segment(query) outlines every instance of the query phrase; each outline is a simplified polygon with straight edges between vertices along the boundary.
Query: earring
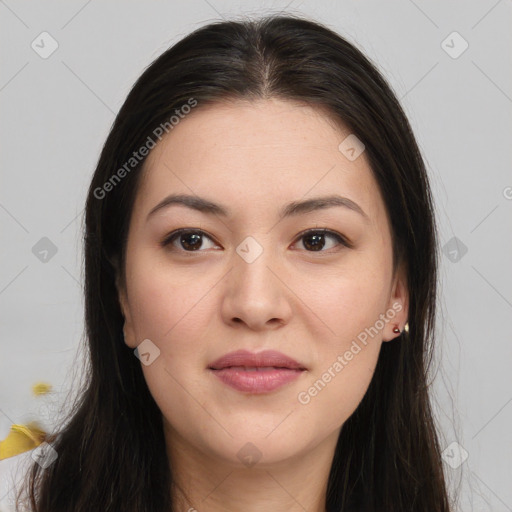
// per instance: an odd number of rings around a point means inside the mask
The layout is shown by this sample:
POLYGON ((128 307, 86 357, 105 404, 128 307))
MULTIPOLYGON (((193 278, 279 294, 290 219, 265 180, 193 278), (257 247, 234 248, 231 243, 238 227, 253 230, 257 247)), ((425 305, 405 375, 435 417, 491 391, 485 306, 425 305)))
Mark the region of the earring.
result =
MULTIPOLYGON (((401 334, 401 332, 398 326, 395 326, 393 330, 394 333, 401 334)), ((409 327, 408 322, 407 322, 404 327, 404 331, 407 333, 409 333, 409 327)))

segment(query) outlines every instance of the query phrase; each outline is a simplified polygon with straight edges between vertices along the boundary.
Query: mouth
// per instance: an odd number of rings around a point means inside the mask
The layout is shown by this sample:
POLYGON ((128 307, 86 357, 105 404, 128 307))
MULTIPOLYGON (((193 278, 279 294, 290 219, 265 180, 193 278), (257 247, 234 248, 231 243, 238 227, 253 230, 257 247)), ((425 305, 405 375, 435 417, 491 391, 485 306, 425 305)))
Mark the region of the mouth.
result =
POLYGON ((237 351, 225 355, 210 365, 208 369, 225 384, 238 391, 256 394, 267 393, 273 391, 298 378, 307 371, 306 367, 289 357, 279 352, 273 351, 264 351, 256 354, 245 351, 237 351))
POLYGON ((220 370, 227 368, 262 369, 267 368, 278 369, 307 370, 306 367, 290 357, 280 352, 271 350, 266 350, 255 354, 245 350, 239 350, 224 355, 209 365, 209 369, 220 370))
POLYGON ((282 369, 285 370, 292 370, 292 368, 285 367, 271 366, 262 367, 258 366, 254 367, 246 366, 228 366, 223 368, 210 368, 213 370, 219 371, 227 369, 233 370, 244 371, 249 371, 247 372, 254 371, 261 372, 265 371, 278 370, 282 369))

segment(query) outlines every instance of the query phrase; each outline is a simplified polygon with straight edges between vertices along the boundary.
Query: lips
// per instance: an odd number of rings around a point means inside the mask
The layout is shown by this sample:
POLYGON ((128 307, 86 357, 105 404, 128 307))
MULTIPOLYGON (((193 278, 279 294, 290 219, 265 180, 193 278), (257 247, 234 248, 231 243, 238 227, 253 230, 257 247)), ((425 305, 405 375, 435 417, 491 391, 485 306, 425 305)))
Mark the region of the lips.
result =
POLYGON ((226 368, 235 367, 248 369, 279 368, 283 368, 297 370, 306 370, 305 367, 293 359, 280 352, 269 350, 257 353, 252 353, 245 350, 239 350, 225 355, 218 359, 209 366, 210 369, 219 370, 226 368))
POLYGON ((269 393, 299 378, 307 369, 295 360, 279 352, 273 351, 265 351, 255 354, 241 350, 224 355, 207 368, 225 384, 238 391, 255 394, 269 393))

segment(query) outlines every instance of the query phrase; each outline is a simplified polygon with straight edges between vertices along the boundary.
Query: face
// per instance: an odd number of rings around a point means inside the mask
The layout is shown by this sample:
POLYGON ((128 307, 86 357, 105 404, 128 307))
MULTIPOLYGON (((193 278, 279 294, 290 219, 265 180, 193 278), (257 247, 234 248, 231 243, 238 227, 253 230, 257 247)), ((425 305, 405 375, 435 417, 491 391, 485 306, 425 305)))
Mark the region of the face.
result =
POLYGON ((149 154, 132 213, 127 244, 125 282, 120 287, 120 300, 125 320, 125 341, 134 350, 141 342, 141 366, 151 393, 162 412, 167 440, 200 454, 240 465, 247 462, 247 454, 265 465, 299 457, 329 441, 334 446, 339 430, 360 403, 373 376, 382 342, 398 337, 392 330, 397 324, 402 330, 407 318, 407 289, 400 273, 392 274, 392 251, 390 227, 384 204, 363 150, 359 157, 341 142, 351 133, 335 125, 318 109, 281 99, 200 106, 179 122, 149 154), (219 358, 240 349, 252 354, 275 350, 298 363, 299 370, 282 360, 224 360, 224 371, 214 365, 219 358), (169 200, 169 196, 180 194, 214 203, 217 207, 196 201, 196 207, 169 200), (292 208, 287 205, 335 195, 346 199, 318 202, 292 208), (247 369, 252 363, 273 368, 247 369))

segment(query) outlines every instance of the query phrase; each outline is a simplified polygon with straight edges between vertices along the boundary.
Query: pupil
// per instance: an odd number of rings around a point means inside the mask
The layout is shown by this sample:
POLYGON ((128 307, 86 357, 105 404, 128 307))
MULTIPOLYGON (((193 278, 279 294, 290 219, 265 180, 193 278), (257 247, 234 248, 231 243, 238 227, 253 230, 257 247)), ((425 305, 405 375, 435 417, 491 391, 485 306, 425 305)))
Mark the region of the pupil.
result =
POLYGON ((201 246, 200 245, 201 239, 201 235, 195 234, 186 234, 181 237, 181 242, 185 248, 191 248, 195 250, 196 249, 201 246), (191 238, 195 239, 195 243, 189 244, 186 240, 191 238))
POLYGON ((304 245, 306 246, 311 245, 314 249, 315 251, 321 249, 323 246, 323 241, 321 240, 324 236, 325 235, 320 235, 316 234, 318 235, 310 235, 305 238, 305 241, 309 239, 314 239, 317 241, 313 242, 313 244, 309 244, 305 243, 304 245))

